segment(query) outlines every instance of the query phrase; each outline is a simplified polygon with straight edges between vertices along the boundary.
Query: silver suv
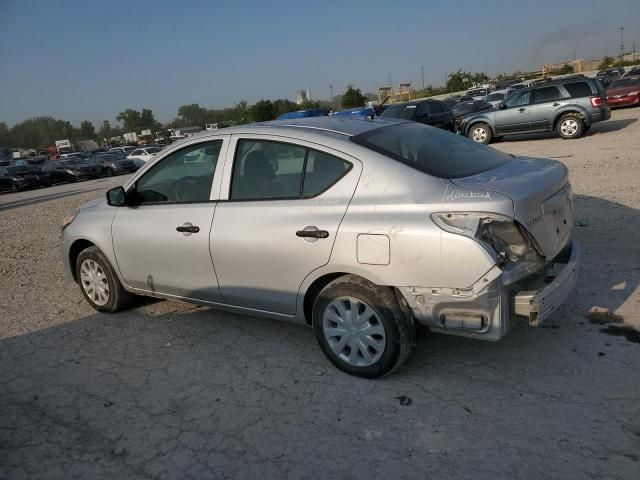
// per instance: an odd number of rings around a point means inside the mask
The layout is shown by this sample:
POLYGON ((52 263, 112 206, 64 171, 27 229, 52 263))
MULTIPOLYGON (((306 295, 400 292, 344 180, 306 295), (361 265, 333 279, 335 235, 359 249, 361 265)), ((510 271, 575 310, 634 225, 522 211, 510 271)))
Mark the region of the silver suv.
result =
POLYGON ((457 130, 478 143, 487 144, 506 135, 551 131, 557 131, 562 138, 569 139, 577 138, 587 131, 593 123, 610 119, 610 109, 607 105, 604 92, 598 81, 585 77, 573 77, 557 80, 540 82, 529 88, 520 90, 508 98, 495 109, 465 117, 457 130))
POLYGON ((571 190, 565 165, 552 160, 511 157, 452 133, 414 122, 324 117, 257 124, 207 132, 172 145, 145 164, 126 185, 107 191, 107 198, 84 205, 63 221, 62 256, 68 275, 77 282, 86 300, 99 312, 113 313, 127 306, 134 294, 180 300, 252 315, 295 321, 312 325, 318 343, 331 362, 348 373, 368 378, 390 373, 405 361, 414 343, 416 323, 434 331, 494 341, 504 336, 519 318, 539 326, 563 303, 577 279, 578 245, 569 241, 573 223, 571 190))

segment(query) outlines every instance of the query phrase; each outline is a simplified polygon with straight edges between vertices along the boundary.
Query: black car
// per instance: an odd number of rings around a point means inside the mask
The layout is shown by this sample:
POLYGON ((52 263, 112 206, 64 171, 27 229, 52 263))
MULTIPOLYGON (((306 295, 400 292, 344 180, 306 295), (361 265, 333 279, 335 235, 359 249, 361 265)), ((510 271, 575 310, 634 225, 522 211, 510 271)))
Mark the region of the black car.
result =
POLYGON ((3 190, 17 191, 29 188, 46 187, 51 185, 51 181, 47 172, 44 172, 38 168, 33 166, 10 166, 6 167, 0 167, 0 175, 3 179, 3 190))
POLYGON ((94 165, 100 168, 102 175, 109 176, 135 172, 139 167, 131 160, 120 154, 101 154, 85 160, 85 164, 94 165))
POLYGON ((428 99, 430 100, 423 100, 389 105, 380 115, 380 117, 389 118, 395 118, 415 121, 432 126, 451 131, 454 131, 454 125, 452 113, 448 106, 442 101, 428 99))
POLYGON ((493 105, 483 100, 471 100, 469 101, 464 101, 457 104, 452 108, 452 112, 454 119, 457 124, 464 116, 481 111, 493 108, 493 105))
POLYGON ((70 159, 68 160, 50 161, 43 167, 43 171, 49 172, 54 182, 67 181, 76 181, 94 178, 101 176, 101 168, 95 165, 89 165, 85 163, 85 159, 70 159))

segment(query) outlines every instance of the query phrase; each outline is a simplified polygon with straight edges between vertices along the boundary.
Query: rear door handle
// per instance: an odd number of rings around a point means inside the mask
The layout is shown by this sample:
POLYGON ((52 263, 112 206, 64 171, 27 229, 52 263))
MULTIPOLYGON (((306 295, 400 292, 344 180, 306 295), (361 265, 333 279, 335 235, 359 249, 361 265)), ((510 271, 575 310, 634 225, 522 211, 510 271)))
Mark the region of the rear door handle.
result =
POLYGON ((556 106, 562 105, 560 103, 556 102, 551 105, 553 106, 555 107, 556 106))
POLYGON ((198 233, 200 230, 198 226, 195 226, 188 222, 180 226, 176 227, 176 231, 180 232, 186 235, 189 235, 193 233, 198 233))
POLYGON ((312 238, 323 239, 328 238, 329 234, 328 231, 324 230, 300 230, 296 232, 296 236, 298 237, 305 238, 312 238))
POLYGON ((523 112, 527 110, 525 108, 521 108, 517 110, 522 113, 523 112))

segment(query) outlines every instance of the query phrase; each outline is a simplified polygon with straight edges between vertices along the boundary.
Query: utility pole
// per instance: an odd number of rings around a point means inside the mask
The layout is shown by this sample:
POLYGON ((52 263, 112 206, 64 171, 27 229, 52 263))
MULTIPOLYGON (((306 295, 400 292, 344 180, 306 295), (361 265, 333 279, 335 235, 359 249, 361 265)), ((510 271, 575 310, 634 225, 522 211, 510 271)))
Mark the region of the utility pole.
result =
POLYGON ((634 39, 633 44, 633 62, 637 61, 636 60, 636 43, 634 39))
POLYGON ((392 77, 390 71, 388 74, 388 85, 391 89, 392 87, 392 77))
POLYGON ((424 66, 421 66, 422 85, 422 86, 423 91, 425 87, 424 72, 424 66))
POLYGON ((574 47, 573 52, 573 59, 575 62, 576 58, 576 50, 574 47))
POLYGON ((622 62, 624 59, 624 43, 623 34, 624 28, 623 26, 619 27, 619 28, 621 32, 621 36, 620 53, 620 61, 622 62))
POLYGON ((330 94, 330 99, 333 100, 333 89, 334 85, 333 84, 329 84, 330 94))

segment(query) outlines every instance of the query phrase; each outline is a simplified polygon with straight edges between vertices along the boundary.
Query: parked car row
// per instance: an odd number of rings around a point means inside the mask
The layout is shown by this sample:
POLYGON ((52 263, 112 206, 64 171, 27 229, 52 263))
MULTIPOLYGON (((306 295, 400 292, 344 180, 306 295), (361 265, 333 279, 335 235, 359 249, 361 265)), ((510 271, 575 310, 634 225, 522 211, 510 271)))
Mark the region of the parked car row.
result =
POLYGON ((59 160, 48 160, 37 163, 32 163, 27 159, 12 159, 10 166, 0 167, 0 192, 17 191, 31 188, 46 187, 59 183, 75 182, 85 180, 134 172, 161 149, 160 147, 117 147, 107 151, 85 152, 76 152, 68 154, 59 160))

